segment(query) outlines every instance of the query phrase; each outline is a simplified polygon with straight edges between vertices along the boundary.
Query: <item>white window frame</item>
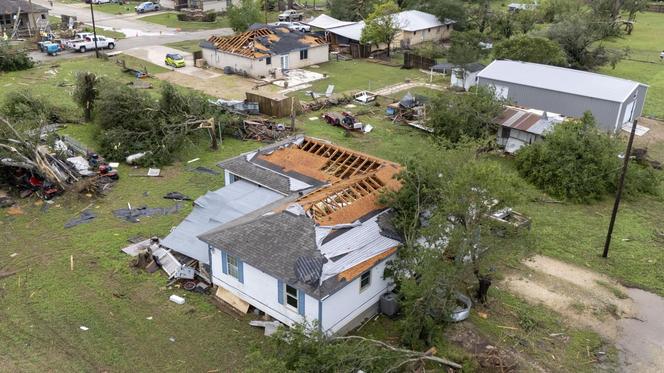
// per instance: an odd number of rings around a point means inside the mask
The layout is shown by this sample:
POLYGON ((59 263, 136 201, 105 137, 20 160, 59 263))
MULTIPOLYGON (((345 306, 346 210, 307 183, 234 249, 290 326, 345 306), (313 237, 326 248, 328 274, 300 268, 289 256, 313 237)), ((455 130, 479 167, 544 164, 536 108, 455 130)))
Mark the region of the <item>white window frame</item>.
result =
POLYGON ((299 307, 299 290, 287 284, 284 284, 284 305, 293 310, 298 313, 299 307), (295 303, 295 305, 294 306, 289 303, 289 299, 293 299, 295 303), (294 295, 290 293, 289 292, 289 288, 295 291, 294 295))
POLYGON ((364 291, 365 290, 371 286, 371 269, 361 274, 359 283, 360 287, 360 292, 364 291), (362 284, 365 279, 367 280, 366 284, 362 284))
POLYGON ((239 268, 238 261, 237 257, 227 254, 226 257, 228 275, 233 277, 239 280, 239 268))

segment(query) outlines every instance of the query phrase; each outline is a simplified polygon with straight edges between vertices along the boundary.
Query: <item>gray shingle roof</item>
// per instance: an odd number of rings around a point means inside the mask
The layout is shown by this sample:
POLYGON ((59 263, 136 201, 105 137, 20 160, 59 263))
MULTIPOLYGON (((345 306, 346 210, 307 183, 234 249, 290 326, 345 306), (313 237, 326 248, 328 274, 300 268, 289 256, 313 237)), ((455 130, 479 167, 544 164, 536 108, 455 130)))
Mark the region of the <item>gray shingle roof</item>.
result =
POLYGON ((8 15, 15 14, 20 6, 21 13, 30 13, 30 9, 32 9, 32 13, 41 13, 48 12, 48 8, 33 3, 31 6, 27 0, 0 0, 0 14, 4 14, 8 15))
POLYGON ((217 163, 218 166, 240 177, 264 186, 268 188, 287 195, 291 193, 290 184, 288 177, 276 173, 272 171, 259 166, 246 160, 246 154, 217 163))
POLYGON ((322 297, 337 288, 339 281, 327 281, 322 287, 302 281, 296 270, 302 267, 302 262, 313 263, 323 263, 325 259, 317 248, 315 237, 315 228, 313 220, 304 215, 296 215, 286 211, 262 216, 254 220, 242 224, 232 225, 228 227, 223 226, 198 236, 201 240, 216 248, 221 249, 238 258, 250 265, 276 278, 282 279, 290 285, 300 289, 317 298, 322 297))
POLYGON ((603 100, 618 102, 624 102, 635 89, 642 84, 637 82, 595 73, 547 65, 517 61, 495 60, 478 74, 479 80, 483 78, 528 86, 587 97, 591 97, 603 100))

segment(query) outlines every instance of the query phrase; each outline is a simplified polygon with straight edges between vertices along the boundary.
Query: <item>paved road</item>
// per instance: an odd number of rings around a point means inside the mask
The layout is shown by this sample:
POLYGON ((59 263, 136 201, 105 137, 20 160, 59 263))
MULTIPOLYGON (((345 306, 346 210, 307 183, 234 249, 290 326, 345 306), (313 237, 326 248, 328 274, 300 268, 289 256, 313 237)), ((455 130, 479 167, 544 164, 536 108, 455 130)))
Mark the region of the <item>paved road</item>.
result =
MULTIPOLYGON (((117 43, 116 50, 122 51, 139 47, 154 46, 181 41, 206 39, 211 35, 232 35, 232 30, 228 28, 188 32, 179 31, 175 29, 140 20, 144 15, 129 14, 115 15, 95 11, 95 20, 97 27, 116 30, 123 33, 128 37, 117 43)), ((90 7, 85 4, 63 4, 54 2, 50 15, 59 15, 64 14, 77 17, 80 22, 91 23, 90 7)), ((84 54, 69 52, 65 52, 54 58, 38 52, 31 52, 31 57, 37 61, 50 61, 54 59, 63 59, 80 57, 92 53, 84 54)), ((33 3, 48 7, 50 7, 47 0, 33 0, 33 3)))

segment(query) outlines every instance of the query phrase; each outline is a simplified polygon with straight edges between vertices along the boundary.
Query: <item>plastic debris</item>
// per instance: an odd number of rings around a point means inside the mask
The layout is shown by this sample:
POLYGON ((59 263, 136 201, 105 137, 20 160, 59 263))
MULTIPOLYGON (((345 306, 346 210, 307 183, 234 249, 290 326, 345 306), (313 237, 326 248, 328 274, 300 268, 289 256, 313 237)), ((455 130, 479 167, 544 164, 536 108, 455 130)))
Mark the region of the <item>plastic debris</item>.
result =
POLYGON ((81 331, 82 330, 85 331, 89 330, 89 328, 85 326, 80 326, 81 331))
POLYGON ((185 303, 186 299, 177 295, 174 294, 169 297, 169 300, 173 302, 181 305, 185 303))
POLYGON ((92 219, 96 218, 96 214, 90 210, 84 210, 84 211, 80 213, 79 217, 72 219, 65 223, 64 228, 71 228, 78 225, 90 222, 92 219))

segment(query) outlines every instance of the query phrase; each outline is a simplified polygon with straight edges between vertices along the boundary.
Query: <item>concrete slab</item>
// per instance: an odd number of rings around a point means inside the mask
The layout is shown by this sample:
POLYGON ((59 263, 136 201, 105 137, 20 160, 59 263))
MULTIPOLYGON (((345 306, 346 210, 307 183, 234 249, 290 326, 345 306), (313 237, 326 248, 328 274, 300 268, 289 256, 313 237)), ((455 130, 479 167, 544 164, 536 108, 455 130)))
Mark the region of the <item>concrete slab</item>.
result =
POLYGON ((288 75, 281 79, 274 82, 273 84, 283 88, 285 87, 285 83, 288 82, 288 88, 289 90, 297 87, 301 85, 303 89, 306 84, 319 80, 326 78, 323 74, 301 69, 293 69, 288 71, 288 75))
POLYGON ((205 80, 219 77, 221 74, 213 70, 197 68, 194 65, 193 56, 191 53, 182 51, 164 46, 145 46, 126 50, 124 53, 157 65, 163 66, 165 65, 164 60, 167 53, 177 53, 183 56, 185 60, 185 67, 177 68, 170 68, 175 72, 205 80))

